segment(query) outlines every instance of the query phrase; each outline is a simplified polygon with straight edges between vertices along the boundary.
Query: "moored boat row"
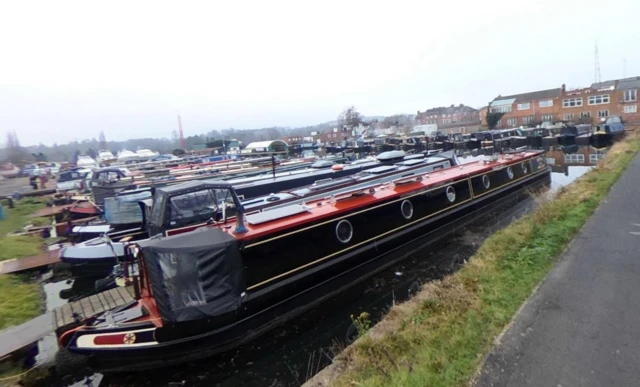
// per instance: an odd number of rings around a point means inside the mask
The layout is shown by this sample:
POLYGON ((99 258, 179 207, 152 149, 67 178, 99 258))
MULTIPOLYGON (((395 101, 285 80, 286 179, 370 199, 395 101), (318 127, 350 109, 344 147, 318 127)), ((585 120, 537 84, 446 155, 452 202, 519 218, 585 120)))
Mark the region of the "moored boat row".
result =
POLYGON ((126 248, 127 258, 138 266, 140 275, 132 279, 138 298, 135 302, 95 318, 78 327, 58 334, 61 347, 57 360, 59 371, 65 373, 81 365, 87 365, 97 370, 159 367, 169 362, 183 361, 224 351, 249 340, 323 301, 398 259, 392 253, 401 247, 416 243, 426 236, 496 202, 510 193, 549 181, 549 171, 541 152, 520 152, 462 165, 454 165, 424 174, 397 178, 385 183, 338 192, 323 198, 248 214, 231 183, 218 181, 205 182, 208 194, 187 195, 171 209, 177 214, 195 210, 194 200, 207 212, 200 215, 212 220, 207 225, 184 233, 139 241, 126 248))

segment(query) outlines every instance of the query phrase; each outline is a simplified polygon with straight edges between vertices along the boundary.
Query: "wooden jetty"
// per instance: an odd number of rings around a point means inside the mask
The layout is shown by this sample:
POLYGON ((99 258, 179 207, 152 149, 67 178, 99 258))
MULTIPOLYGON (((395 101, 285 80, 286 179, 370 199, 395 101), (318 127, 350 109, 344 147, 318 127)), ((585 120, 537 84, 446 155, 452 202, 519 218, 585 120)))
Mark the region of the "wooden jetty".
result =
POLYGON ((68 329, 74 325, 79 325, 82 320, 95 316, 103 312, 128 303, 134 300, 133 289, 130 285, 128 288, 119 287, 71 302, 17 326, 0 331, 0 359, 5 357, 31 344, 52 333, 68 329))
POLYGON ((7 274, 40 267, 56 263, 60 261, 59 255, 60 249, 56 249, 33 256, 16 259, 7 260, 0 262, 0 274, 7 274))
POLYGON ((56 330, 65 329, 83 320, 94 316, 106 311, 128 303, 134 301, 133 287, 119 287, 68 303, 54 310, 54 321, 56 330))

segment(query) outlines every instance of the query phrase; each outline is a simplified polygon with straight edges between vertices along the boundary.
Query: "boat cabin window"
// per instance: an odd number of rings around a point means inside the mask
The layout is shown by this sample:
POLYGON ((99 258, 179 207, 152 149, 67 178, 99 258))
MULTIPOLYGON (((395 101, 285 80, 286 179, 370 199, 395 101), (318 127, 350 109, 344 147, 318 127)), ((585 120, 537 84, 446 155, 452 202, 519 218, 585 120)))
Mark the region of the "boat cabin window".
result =
POLYGON ((188 219, 196 218, 201 219, 207 219, 212 218, 217 221, 222 220, 222 206, 225 205, 225 214, 227 218, 235 213, 235 205, 230 190, 226 189, 207 189, 170 197, 167 206, 167 215, 165 219, 170 222, 179 222, 188 219))
POLYGON ((121 178, 121 174, 115 171, 104 171, 100 172, 97 172, 95 176, 95 180, 106 181, 113 181, 118 180, 121 178))
POLYGON ((82 179, 86 177, 87 173, 73 172, 64 172, 59 175, 58 182, 63 182, 77 180, 82 179))

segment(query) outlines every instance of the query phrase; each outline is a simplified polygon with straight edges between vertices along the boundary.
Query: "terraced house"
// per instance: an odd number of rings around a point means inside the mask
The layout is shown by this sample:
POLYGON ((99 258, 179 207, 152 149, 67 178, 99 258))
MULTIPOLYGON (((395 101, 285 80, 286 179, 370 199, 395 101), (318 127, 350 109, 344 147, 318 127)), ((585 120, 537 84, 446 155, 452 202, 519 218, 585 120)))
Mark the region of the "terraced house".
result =
POLYGON ((550 122, 587 123, 596 124, 604 121, 610 116, 618 116, 625 122, 631 124, 640 124, 640 115, 638 111, 638 91, 640 87, 640 77, 634 77, 595 83, 585 88, 567 90, 564 84, 559 88, 526 93, 508 96, 498 96, 489 104, 489 112, 494 113, 504 113, 495 128, 531 127, 546 121, 550 122))

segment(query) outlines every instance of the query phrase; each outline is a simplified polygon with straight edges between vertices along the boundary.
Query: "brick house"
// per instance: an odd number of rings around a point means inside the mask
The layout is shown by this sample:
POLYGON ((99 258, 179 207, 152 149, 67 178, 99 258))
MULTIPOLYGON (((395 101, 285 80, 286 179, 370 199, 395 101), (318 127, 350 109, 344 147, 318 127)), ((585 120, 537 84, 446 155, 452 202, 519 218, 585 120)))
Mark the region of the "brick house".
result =
POLYGON ((489 112, 494 113, 505 113, 495 128, 512 128, 522 126, 531 126, 546 121, 555 121, 559 120, 560 107, 562 103, 563 88, 559 88, 506 96, 497 96, 489 105, 489 112))
MULTIPOLYGON (((588 123, 597 124, 612 116, 620 116, 624 122, 632 124, 640 124, 640 113, 638 107, 638 91, 640 87, 640 76, 618 80, 606 81, 592 84, 588 87, 569 90, 563 84, 561 88, 514 95, 505 97, 499 96, 492 101, 489 106, 489 111, 493 113, 499 112, 504 113, 496 128, 509 128, 523 126, 533 126, 545 121, 557 122, 588 123)), ((486 117, 482 122, 486 124, 486 117)))
POLYGON ((423 125, 436 124, 439 131, 443 133, 464 132, 469 132, 477 130, 481 123, 480 111, 464 104, 452 105, 449 107, 438 107, 429 109, 422 112, 418 111, 415 120, 417 125, 423 125))

